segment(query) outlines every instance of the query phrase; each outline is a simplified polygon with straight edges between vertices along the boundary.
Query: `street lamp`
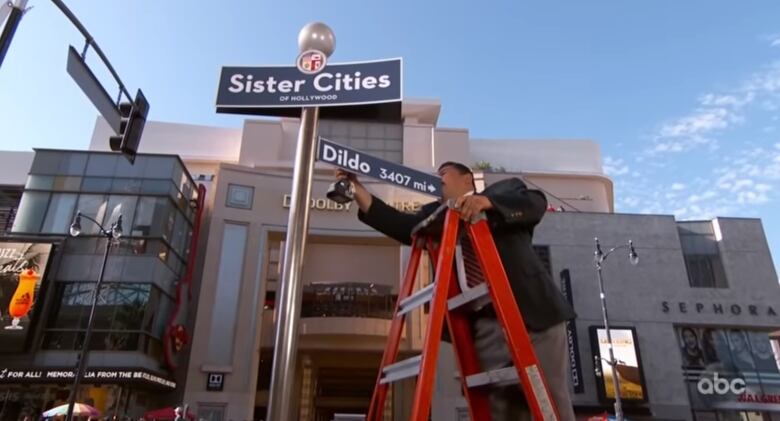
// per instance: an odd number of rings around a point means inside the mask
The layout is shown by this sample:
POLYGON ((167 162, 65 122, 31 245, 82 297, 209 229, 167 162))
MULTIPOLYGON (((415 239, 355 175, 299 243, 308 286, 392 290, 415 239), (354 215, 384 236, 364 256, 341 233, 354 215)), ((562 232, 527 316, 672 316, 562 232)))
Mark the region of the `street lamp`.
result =
POLYGON ((602 250, 598 238, 595 238, 595 244, 594 261, 597 271, 603 320, 607 337, 609 353, 609 359, 607 362, 610 366, 612 370, 613 385, 615 393, 615 404, 614 404, 616 420, 623 421, 623 416, 622 405, 619 386, 620 387, 618 375, 616 367, 617 361, 614 356, 613 344, 610 329, 603 282, 602 269, 603 262, 607 259, 610 254, 616 250, 624 248, 628 248, 629 252, 628 255, 630 263, 635 266, 639 263, 639 257, 630 239, 627 244, 620 245, 612 248, 605 253, 602 250))
MULTIPOLYGON (((319 107, 303 107, 297 143, 293 176, 292 196, 288 219, 278 305, 271 380, 269 403, 266 420, 271 421, 286 421, 296 418, 293 413, 294 401, 295 370, 297 358, 298 329, 301 310, 303 258, 308 230, 311 193, 311 183, 316 153, 319 107)), ((305 25, 301 30, 298 39, 299 50, 302 55, 315 50, 328 58, 335 50, 335 37, 332 29, 319 21, 305 25)))
POLYGON ((122 235, 122 215, 120 214, 115 222, 111 224, 110 228, 106 229, 96 220, 88 216, 78 211, 70 227, 69 232, 70 236, 75 237, 79 236, 82 232, 82 228, 81 224, 82 218, 87 219, 99 227, 99 235, 106 238, 106 245, 103 259, 98 279, 94 289, 94 293, 85 334, 77 364, 77 370, 72 390, 70 394, 66 419, 68 421, 72 420, 73 412, 77 397, 77 393, 85 370, 86 364, 99 294, 105 271, 107 260, 111 246, 112 241, 118 241, 122 235))

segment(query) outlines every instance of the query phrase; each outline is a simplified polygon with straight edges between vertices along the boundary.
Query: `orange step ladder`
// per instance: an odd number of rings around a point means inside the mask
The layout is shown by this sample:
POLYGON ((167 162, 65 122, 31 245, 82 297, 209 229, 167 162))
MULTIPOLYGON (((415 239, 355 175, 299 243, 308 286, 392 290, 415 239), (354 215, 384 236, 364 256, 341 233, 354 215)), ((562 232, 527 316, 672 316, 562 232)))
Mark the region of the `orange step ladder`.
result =
POLYGON ((413 405, 410 417, 410 421, 428 421, 435 378, 435 370, 445 319, 447 321, 461 381, 471 420, 490 420, 489 387, 497 385, 505 385, 519 382, 535 420, 558 421, 557 410, 549 392, 531 342, 512 292, 484 214, 475 222, 464 224, 486 282, 468 288, 461 269, 459 278, 454 283, 456 254, 460 257, 458 236, 461 225, 459 215, 449 204, 444 204, 412 231, 412 251, 400 291, 390 331, 366 420, 381 421, 389 386, 393 382, 417 376, 413 405), (468 313, 490 299, 509 346, 514 366, 485 372, 481 369, 471 333, 468 313), (402 332, 408 312, 430 302, 429 320, 421 354, 405 360, 397 361, 402 332), (428 251, 435 270, 434 282, 413 293, 413 287, 424 248, 428 251), (432 240, 419 233, 441 215, 445 213, 444 227, 438 248, 434 248, 432 240))

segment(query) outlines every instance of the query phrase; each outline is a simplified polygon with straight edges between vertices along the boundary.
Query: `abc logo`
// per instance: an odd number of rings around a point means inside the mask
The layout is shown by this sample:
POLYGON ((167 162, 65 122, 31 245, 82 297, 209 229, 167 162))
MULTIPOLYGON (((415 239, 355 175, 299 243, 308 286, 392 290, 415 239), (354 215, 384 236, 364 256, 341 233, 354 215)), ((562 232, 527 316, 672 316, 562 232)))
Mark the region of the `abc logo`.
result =
POLYGON ((705 395, 710 395, 714 394, 723 395, 730 393, 738 395, 745 393, 746 389, 746 384, 744 380, 740 378, 737 378, 730 381, 727 379, 719 377, 718 373, 715 373, 712 379, 706 377, 702 377, 697 384, 697 389, 700 394, 705 395))

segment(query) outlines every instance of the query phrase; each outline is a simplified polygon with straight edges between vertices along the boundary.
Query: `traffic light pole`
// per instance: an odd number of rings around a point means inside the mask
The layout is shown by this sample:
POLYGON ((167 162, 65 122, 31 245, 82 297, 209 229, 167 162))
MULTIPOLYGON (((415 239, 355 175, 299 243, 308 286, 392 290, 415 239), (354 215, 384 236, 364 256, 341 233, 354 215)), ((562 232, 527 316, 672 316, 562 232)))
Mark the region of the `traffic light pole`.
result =
MULTIPOLYGON (((2 8, 3 12, 8 14, 8 18, 0 36, 0 67, 1 67, 14 35, 19 24, 25 12, 27 0, 16 0, 14 3, 8 2, 0 6, 2 8), (6 8, 10 8, 9 12, 6 8)), ((0 24, 4 19, 0 18, 0 24)))
POLYGON ((51 0, 63 13, 79 31, 85 38, 85 43, 81 55, 82 59, 85 58, 87 51, 91 45, 101 60, 107 68, 118 85, 120 91, 116 102, 117 106, 121 101, 121 95, 124 94, 128 100, 132 101, 132 97, 105 55, 91 35, 76 17, 64 3, 62 0, 51 0))

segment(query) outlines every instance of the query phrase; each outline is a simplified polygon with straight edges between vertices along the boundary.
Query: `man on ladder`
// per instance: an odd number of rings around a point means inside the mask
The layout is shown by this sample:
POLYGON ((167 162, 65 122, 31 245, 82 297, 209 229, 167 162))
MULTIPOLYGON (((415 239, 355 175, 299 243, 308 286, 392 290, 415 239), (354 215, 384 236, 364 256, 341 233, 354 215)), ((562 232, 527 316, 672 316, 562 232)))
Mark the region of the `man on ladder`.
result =
MULTIPOLYGON (((455 206, 464 221, 469 221, 481 212, 485 212, 497 248, 515 298, 531 337, 533 345, 561 420, 571 421, 575 419, 569 393, 568 354, 565 321, 575 318, 575 313, 554 284, 532 247, 533 230, 545 213, 547 203, 543 192, 529 190, 519 178, 510 178, 493 184, 480 193, 476 192, 473 173, 467 166, 454 162, 445 162, 439 168, 442 184, 442 201, 455 200, 455 206)), ((358 216, 361 221, 403 244, 410 245, 413 228, 440 207, 439 201, 424 205, 415 215, 401 212, 369 193, 353 174, 338 170, 337 178, 348 178, 355 187, 354 196, 359 208, 358 216)), ((492 307, 488 305, 474 314, 471 320, 474 343, 482 368, 487 370, 512 366, 512 360, 503 333, 492 307)), ((490 394, 491 415, 494 421, 532 419, 519 387, 513 385, 494 389, 490 394)))

